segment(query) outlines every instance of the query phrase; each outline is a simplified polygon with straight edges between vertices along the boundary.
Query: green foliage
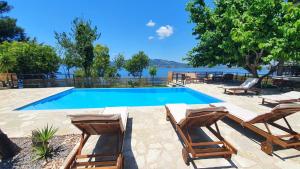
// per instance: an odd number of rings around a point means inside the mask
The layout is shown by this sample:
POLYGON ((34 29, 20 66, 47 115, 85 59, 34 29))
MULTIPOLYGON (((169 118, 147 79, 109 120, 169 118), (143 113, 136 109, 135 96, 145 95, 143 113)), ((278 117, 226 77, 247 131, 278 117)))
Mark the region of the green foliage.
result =
POLYGON ((149 75, 150 73, 151 77, 155 78, 153 77, 156 76, 157 72, 157 68, 154 66, 153 66, 149 68, 149 75))
POLYGON ((53 126, 50 126, 50 128, 47 124, 47 126, 43 127, 45 128, 39 129, 32 131, 33 138, 32 139, 37 142, 40 142, 44 144, 48 143, 54 136, 58 129, 57 128, 53 128, 53 126))
POLYGON ((8 12, 12 9, 12 6, 8 5, 9 4, 5 1, 0 1, 0 14, 2 14, 8 12))
POLYGON ((3 16, 3 13, 9 12, 12 8, 6 1, 0 1, 0 43, 4 42, 5 41, 24 41, 28 40, 28 39, 25 34, 23 29, 16 24, 17 20, 16 19, 5 16, 3 16))
POLYGON ((9 71, 23 74, 44 73, 48 74, 51 73, 55 73, 59 67, 60 59, 57 55, 55 51, 52 47, 47 45, 39 44, 33 41, 29 42, 5 42, 0 45, 0 57, 3 62, 2 63, 6 62, 8 63, 1 66, 0 71, 4 72, 9 71))
POLYGON ((114 59, 114 63, 117 69, 119 70, 123 67, 125 66, 125 61, 126 63, 125 58, 123 54, 118 54, 118 56, 114 59))
POLYGON ((125 65, 125 68, 132 76, 141 78, 142 77, 142 73, 143 69, 145 69, 149 64, 149 57, 142 51, 140 51, 140 52, 132 56, 132 58, 127 61, 125 65))
POLYGON ((84 71, 82 69, 78 69, 74 71, 75 78, 76 77, 85 77, 84 71))
POLYGON ((279 65, 300 58, 299 41, 299 32, 300 8, 283 0, 254 0, 250 1, 246 0, 235 1, 229 0, 224 0, 216 1, 215 8, 211 9, 205 5, 204 0, 193 0, 188 3, 186 8, 190 13, 191 22, 195 23, 193 33, 200 42, 188 53, 187 59, 192 66, 214 66, 220 64, 231 66, 238 66, 246 69, 256 77, 258 77, 257 71, 264 65, 271 67, 269 74, 275 71, 279 65))
POLYGON ((108 79, 112 78, 116 78, 119 77, 117 68, 113 66, 109 66, 105 71, 104 78, 108 79))
POLYGON ((33 147, 33 150, 35 155, 33 159, 34 160, 46 160, 47 162, 48 158, 51 158, 53 154, 53 149, 52 147, 40 146, 35 146, 37 147, 33 147))
POLYGON ((128 83, 128 85, 132 88, 139 86, 140 83, 137 81, 129 80, 128 83))
POLYGON ((62 61, 61 59, 63 65, 67 66, 66 67, 69 78, 70 78, 70 69, 76 66, 76 62, 72 56, 71 54, 67 53, 63 59, 62 57, 62 61))
POLYGON ((65 55, 69 55, 72 56, 76 64, 75 65, 83 69, 85 73, 85 76, 91 76, 91 70, 94 58, 95 57, 93 44, 95 40, 97 40, 100 36, 101 35, 97 32, 97 28, 96 26, 92 26, 90 21, 86 21, 82 19, 77 18, 73 20, 72 24, 71 33, 67 34, 66 32, 60 33, 55 32, 55 38, 57 39, 58 43, 64 51, 65 55))
POLYGON ((1 54, 0 57, 0 72, 5 72, 7 73, 13 70, 16 64, 16 58, 14 57, 9 57, 9 55, 5 55, 1 54))
POLYGON ((52 156, 53 148, 50 146, 49 145, 50 140, 53 138, 58 129, 57 128, 53 128, 53 126, 49 127, 48 125, 42 129, 33 130, 32 133, 33 150, 35 154, 34 160, 39 160, 44 159, 47 161, 48 158, 52 156))
POLYGON ((104 77, 106 71, 109 67, 110 65, 110 61, 109 48, 105 46, 98 44, 97 44, 94 49, 94 53, 95 57, 93 63, 93 69, 95 73, 92 73, 100 77, 104 77))

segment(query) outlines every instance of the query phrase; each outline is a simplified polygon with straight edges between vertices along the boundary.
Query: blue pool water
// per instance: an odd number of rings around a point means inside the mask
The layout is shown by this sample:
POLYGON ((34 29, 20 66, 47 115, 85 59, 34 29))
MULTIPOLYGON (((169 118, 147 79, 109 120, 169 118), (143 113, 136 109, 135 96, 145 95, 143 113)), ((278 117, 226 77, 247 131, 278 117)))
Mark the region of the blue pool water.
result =
POLYGON ((171 103, 201 104, 221 102, 221 100, 215 98, 207 95, 188 88, 127 88, 85 89, 75 89, 75 88, 57 94, 46 98, 36 102, 30 104, 17 109, 18 110, 41 110, 64 109, 70 109, 93 108, 113 107, 120 106, 154 106, 163 105, 171 103))

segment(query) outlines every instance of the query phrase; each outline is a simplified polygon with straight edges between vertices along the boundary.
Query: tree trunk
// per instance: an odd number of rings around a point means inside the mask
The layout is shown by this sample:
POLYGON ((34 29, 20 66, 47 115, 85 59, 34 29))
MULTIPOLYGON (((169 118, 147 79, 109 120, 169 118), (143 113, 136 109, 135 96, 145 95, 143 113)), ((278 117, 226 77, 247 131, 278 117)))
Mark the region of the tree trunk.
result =
POLYGON ((70 69, 71 68, 67 67, 68 79, 70 79, 70 69))
POLYGON ((269 72, 266 74, 260 77, 259 78, 258 83, 261 87, 261 85, 260 85, 263 79, 268 76, 277 71, 279 67, 281 67, 284 63, 284 61, 282 60, 280 60, 277 65, 271 67, 269 72))
POLYGON ((17 154, 20 150, 20 148, 7 137, 7 135, 2 132, 0 128, 0 158, 2 159, 6 159, 11 158, 17 154))

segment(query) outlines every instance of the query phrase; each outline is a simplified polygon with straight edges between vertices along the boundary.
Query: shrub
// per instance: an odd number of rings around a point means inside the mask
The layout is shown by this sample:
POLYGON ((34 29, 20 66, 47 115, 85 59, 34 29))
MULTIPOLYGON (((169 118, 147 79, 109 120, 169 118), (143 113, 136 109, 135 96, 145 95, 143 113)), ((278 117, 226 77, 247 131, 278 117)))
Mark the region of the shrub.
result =
POLYGON ((32 131, 32 136, 33 150, 35 154, 34 160, 36 160, 45 159, 47 162, 47 158, 51 157, 53 148, 49 146, 49 142, 54 136, 58 129, 57 128, 53 128, 53 126, 49 127, 48 125, 42 129, 37 129, 32 131))
POLYGON ((131 88, 137 87, 139 84, 139 82, 137 81, 130 80, 129 79, 128 84, 131 88))

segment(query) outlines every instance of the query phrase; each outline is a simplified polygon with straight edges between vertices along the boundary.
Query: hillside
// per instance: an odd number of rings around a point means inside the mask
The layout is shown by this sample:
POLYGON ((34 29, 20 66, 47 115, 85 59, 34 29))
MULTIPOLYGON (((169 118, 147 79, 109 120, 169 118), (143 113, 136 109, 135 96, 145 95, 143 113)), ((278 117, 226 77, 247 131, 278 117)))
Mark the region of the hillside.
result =
POLYGON ((178 62, 165 60, 161 59, 151 59, 150 62, 150 66, 155 66, 161 68, 186 68, 191 66, 186 65, 188 64, 178 62))

